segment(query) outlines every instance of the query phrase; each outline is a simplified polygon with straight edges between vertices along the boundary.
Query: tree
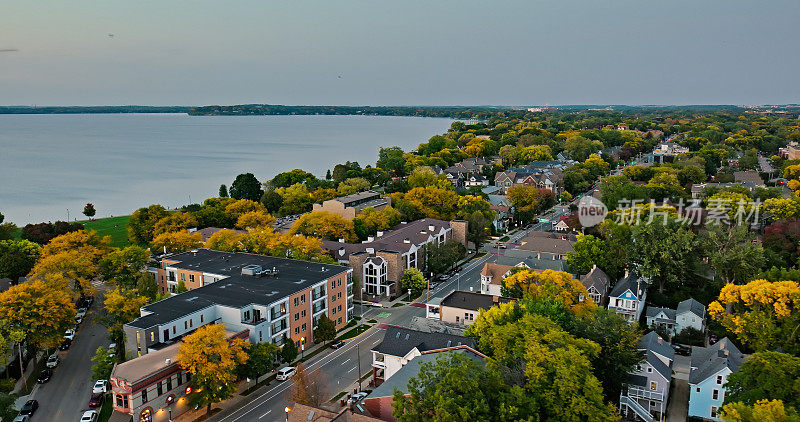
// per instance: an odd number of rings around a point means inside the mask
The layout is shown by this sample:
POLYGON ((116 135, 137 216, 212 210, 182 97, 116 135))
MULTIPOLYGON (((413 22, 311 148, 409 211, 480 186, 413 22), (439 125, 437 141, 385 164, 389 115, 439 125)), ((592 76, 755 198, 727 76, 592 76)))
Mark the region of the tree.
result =
POLYGON ((15 282, 21 277, 29 273, 40 256, 42 247, 35 243, 25 240, 0 240, 0 278, 8 278, 15 282))
POLYGON ((17 230, 17 226, 9 221, 8 223, 4 223, 0 224, 0 240, 9 240, 15 238, 14 234, 17 230))
POLYGON ((337 189, 337 193, 343 196, 352 194, 363 191, 368 190, 371 186, 370 182, 363 178, 349 178, 344 181, 340 183, 337 189))
POLYGON ((224 229, 218 231, 211 236, 205 244, 205 247, 211 249, 228 252, 236 252, 245 251, 248 236, 247 234, 238 232, 231 230, 224 229))
POLYGON ((288 187, 275 189, 282 199, 281 206, 278 213, 283 216, 301 214, 310 211, 312 208, 313 201, 306 186, 302 184, 295 184, 288 187))
POLYGON ((128 222, 127 230, 130 241, 139 244, 146 244, 152 241, 155 235, 154 229, 157 222, 168 215, 164 207, 160 205, 150 205, 149 207, 141 208, 133 212, 128 222))
POLYGON ((418 269, 414 268, 409 268, 404 271, 400 281, 403 289, 411 291, 412 296, 418 296, 425 289, 426 285, 426 281, 422 273, 418 269))
POLYGON ((437 175, 428 165, 415 168, 408 177, 408 183, 410 188, 421 187, 428 187, 430 186, 442 189, 452 189, 452 185, 445 175, 437 175))
POLYGON ((759 278, 744 285, 727 284, 722 288, 718 300, 711 303, 708 308, 709 315, 738 337, 741 342, 756 351, 776 350, 779 346, 786 352, 794 354, 800 353, 800 340, 796 334, 800 325, 800 283, 793 281, 770 282, 759 278), (731 312, 726 312, 726 306, 731 312))
POLYGON ((95 207, 94 207, 92 203, 87 203, 84 208, 83 210, 83 214, 91 219, 96 213, 95 207))
POLYGON ((251 229, 263 227, 271 227, 276 222, 275 218, 263 211, 250 211, 239 216, 237 220, 236 226, 242 229, 251 229))
POLYGON ((403 150, 398 147, 392 147, 390 148, 380 148, 379 153, 379 157, 376 163, 376 166, 384 170, 393 177, 398 177, 404 175, 405 161, 403 150))
POLYGON ((659 200, 684 196, 684 191, 676 175, 668 172, 661 172, 654 175, 645 186, 649 193, 649 197, 655 199, 659 200))
MULTIPOLYGON (((644 200, 648 198, 648 194, 646 190, 636 185, 624 175, 619 175, 607 177, 603 179, 600 185, 600 191, 602 202, 607 206, 609 210, 615 210, 620 203, 624 200, 628 201, 637 200, 644 200)), ((628 167, 626 170, 632 168, 628 167)))
POLYGON ((158 296, 158 292, 159 288, 154 275, 148 272, 139 273, 135 287, 136 289, 142 297, 145 297, 151 302, 155 301, 158 296))
POLYGON ((353 222, 345 219, 337 214, 325 211, 315 211, 303 215, 293 223, 290 234, 303 234, 323 238, 334 241, 342 238, 351 243, 357 241, 357 237, 354 230, 353 222))
MULTIPOLYGON (((84 226, 78 222, 71 223, 60 221, 53 223, 26 224, 21 230, 20 238, 41 244, 45 244, 56 237, 71 232, 83 230, 84 226)), ((11 222, 0 226, 3 232, 13 235, 13 230, 17 229, 11 222)), ((10 239, 14 236, 3 235, 4 238, 10 239)))
POLYGON ((673 220, 669 220, 666 227, 656 221, 635 225, 632 230, 632 239, 628 251, 631 262, 640 274, 656 282, 660 293, 664 293, 668 287, 675 287, 686 281, 689 277, 696 252, 697 244, 696 237, 692 231, 685 227, 678 224, 673 220))
POLYGON ((183 280, 180 280, 177 285, 176 288, 175 293, 178 294, 183 293, 188 291, 188 290, 183 280))
POLYGON ((484 244, 491 234, 490 226, 492 221, 487 220, 481 212, 475 211, 467 217, 467 240, 474 244, 476 253, 479 251, 480 247, 484 244))
POLYGON ((289 338, 283 340, 284 342, 281 351, 281 357, 284 363, 291 363, 296 359, 299 352, 295 343, 289 338))
POLYGON ((229 192, 230 197, 236 199, 247 199, 258 202, 261 198, 263 194, 261 184, 252 173, 246 173, 242 174, 239 174, 231 185, 229 192))
POLYGON ((318 407, 327 400, 328 396, 323 384, 319 368, 315 371, 307 371, 302 363, 298 363, 294 374, 291 378, 292 384, 287 393, 287 400, 292 402, 299 403, 314 407, 318 407))
POLYGON ((605 241, 591 235, 585 235, 579 234, 576 241, 573 246, 574 251, 567 254, 567 263, 571 271, 577 274, 587 274, 596 265, 601 269, 605 269, 605 241))
POLYGON ((565 141, 564 148, 570 158, 576 161, 584 161, 592 154, 603 148, 603 142, 591 140, 578 136, 572 136, 565 141))
POLYGON ((762 243, 765 253, 771 262, 778 266, 789 268, 794 266, 800 263, 800 223, 800 219, 790 219, 776 222, 765 228, 762 243))
POLYGON ((366 240, 369 235, 374 235, 379 231, 385 231, 390 229, 400 223, 402 216, 397 210, 391 207, 387 207, 381 210, 376 210, 372 207, 366 207, 360 214, 353 218, 352 222, 354 227, 354 230, 359 239, 366 240))
POLYGON ((225 400, 233 396, 237 388, 235 370, 237 366, 247 362, 248 356, 244 350, 244 341, 238 338, 230 340, 226 337, 225 326, 221 324, 211 324, 200 327, 193 333, 185 337, 179 347, 177 358, 179 366, 184 370, 192 374, 190 384, 193 390, 189 395, 190 403, 206 406, 207 414, 210 414, 212 404, 225 400))
POLYGON ((459 196, 454 191, 433 187, 418 187, 410 190, 404 194, 398 193, 392 194, 393 204, 404 213, 407 217, 415 219, 423 217, 449 220, 453 218, 458 210, 457 208, 459 196))
POLYGON ((141 247, 135 245, 120 249, 114 249, 101 258, 98 265, 100 275, 104 280, 126 288, 134 288, 142 271, 145 270, 150 257, 150 253, 141 247))
POLYGON ((230 217, 232 221, 237 221, 238 218, 243 215, 250 212, 261 212, 266 213, 266 208, 258 202, 246 199, 237 200, 228 202, 225 206, 225 213, 230 217))
POLYGON ((124 289, 116 288, 106 293, 103 306, 107 314, 99 319, 106 326, 113 337, 118 338, 124 341, 123 325, 140 316, 141 313, 140 308, 150 302, 148 298, 140 295, 136 289, 124 289))
POLYGON ((281 207, 283 202, 283 197, 274 190, 266 190, 262 196, 260 201, 261 203, 269 213, 277 213, 281 207))
POLYGON ((225 184, 221 184, 219 189, 218 196, 224 198, 230 197, 229 196, 228 190, 225 184))
POLYGON ((791 407, 787 407, 779 400, 761 400, 750 406, 740 402, 730 403, 723 406, 719 415, 724 422, 800 422, 800 415, 797 410, 791 407))
POLYGON ((203 247, 202 236, 199 232, 191 233, 183 231, 178 232, 166 233, 158 235, 152 242, 152 246, 153 250, 160 251, 165 250, 170 253, 183 252, 203 247))
POLYGON ((306 185, 311 184, 315 184, 317 181, 316 177, 312 174, 301 169, 294 169, 290 171, 278 174, 270 181, 270 185, 275 188, 283 188, 291 186, 295 184, 302 184, 306 185))
POLYGON ((335 324, 327 315, 323 314, 317 321, 317 327, 313 330, 314 338, 315 342, 326 342, 331 341, 335 338, 336 334, 335 324))
POLYGON ((261 342, 253 344, 247 344, 245 350, 248 356, 247 360, 244 364, 239 366, 238 373, 241 376, 257 380, 261 376, 272 370, 276 367, 276 361, 281 349, 275 344, 267 342, 261 342))
POLYGON ((68 233, 52 239, 42 250, 41 257, 28 275, 30 279, 38 278, 55 287, 69 289, 79 294, 93 294, 95 289, 91 282, 98 273, 98 265, 100 260, 109 249, 110 236, 101 237, 95 232, 78 231, 68 233), (68 282, 72 282, 71 287, 68 282))
POLYGON ((796 196, 791 198, 770 198, 765 200, 760 210, 766 215, 770 215, 779 220, 784 220, 794 218, 800 218, 800 201, 796 196))
POLYGON ((781 400, 786 405, 796 409, 800 408, 800 358, 784 353, 769 351, 752 354, 740 367, 737 371, 727 376, 725 403, 741 402, 747 405, 752 405, 763 399, 774 399, 781 400))
POLYGON ((451 239, 442 244, 432 243, 425 246, 425 259, 426 271, 435 274, 441 274, 447 271, 451 267, 465 256, 466 252, 466 248, 459 242, 451 239))
POLYGON ((196 228, 198 225, 198 221, 196 217, 187 212, 176 212, 168 215, 158 221, 153 228, 153 235, 157 236, 161 234, 180 231, 185 231, 191 228, 196 228))
POLYGON ((51 287, 40 280, 34 280, 11 287, 8 291, 0 293, 0 320, 6 321, 11 329, 19 331, 24 334, 25 340, 40 347, 54 347, 59 344, 63 336, 64 331, 73 326, 76 311, 71 297, 68 291, 51 287))
POLYGON ((718 278, 724 283, 741 283, 751 279, 760 271, 764 258, 764 250, 754 242, 755 238, 748 230, 747 226, 742 225, 726 228, 719 224, 708 224, 699 243, 704 247, 709 264, 714 270, 718 278))
POLYGON ((594 309, 595 305, 593 301, 583 299, 588 297, 588 293, 583 285, 570 274, 562 271, 545 270, 540 272, 533 270, 520 270, 508 276, 503 280, 502 291, 504 296, 531 299, 541 299, 548 298, 556 300, 575 313, 580 313, 594 309))
POLYGON ((100 346, 96 351, 95 355, 90 360, 95 363, 92 366, 92 375, 94 379, 98 379, 105 380, 109 379, 114 365, 116 362, 116 356, 107 348, 100 346))
POLYGON ((508 189, 507 193, 507 197, 514 206, 516 211, 521 214, 521 219, 527 222, 532 221, 535 214, 552 206, 555 202, 555 198, 551 190, 545 189, 540 189, 533 186, 515 185, 508 189))

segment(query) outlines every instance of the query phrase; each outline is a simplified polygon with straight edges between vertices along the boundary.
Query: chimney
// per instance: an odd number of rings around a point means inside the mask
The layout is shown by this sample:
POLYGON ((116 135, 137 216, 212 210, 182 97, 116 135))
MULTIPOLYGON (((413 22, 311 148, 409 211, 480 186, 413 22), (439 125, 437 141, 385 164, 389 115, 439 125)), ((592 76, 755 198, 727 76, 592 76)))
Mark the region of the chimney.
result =
POLYGON ((171 360, 170 358, 166 358, 165 360, 165 364, 167 365, 171 364, 171 360))
POLYGON ((377 237, 379 237, 383 236, 384 232, 382 231, 377 231, 377 237))
POLYGON ((345 239, 344 238, 340 238, 338 239, 339 243, 345 243, 345 239))
POLYGON ((372 236, 368 236, 367 242, 368 240, 368 242, 372 242, 374 241, 374 237, 372 236))
POLYGON ((434 225, 429 225, 428 227, 429 231, 433 232, 435 229, 434 225))
POLYGON ((374 248, 366 248, 366 252, 369 254, 374 254, 374 248))
POLYGON ((409 244, 411 243, 409 238, 405 238, 403 241, 404 243, 409 244))

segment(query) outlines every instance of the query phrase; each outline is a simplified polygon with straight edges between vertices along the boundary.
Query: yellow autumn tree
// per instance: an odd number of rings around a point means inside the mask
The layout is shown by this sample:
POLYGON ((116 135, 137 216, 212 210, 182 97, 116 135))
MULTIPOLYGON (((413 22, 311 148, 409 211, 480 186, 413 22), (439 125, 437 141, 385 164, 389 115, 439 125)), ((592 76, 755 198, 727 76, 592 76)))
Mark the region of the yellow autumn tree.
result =
POLYGON ((248 234, 246 250, 253 253, 267 255, 305 260, 324 262, 333 262, 332 258, 328 254, 322 247, 321 241, 317 238, 300 235, 294 235, 274 232, 270 227, 252 231, 248 234))
POLYGON ((228 252, 236 252, 245 251, 248 234, 237 232, 233 230, 224 229, 218 231, 211 236, 205 244, 205 247, 211 249, 228 252))
POLYGON ((140 316, 140 308, 144 306, 149 302, 148 298, 140 295, 136 289, 122 289, 116 288, 105 293, 104 307, 106 314, 102 319, 103 324, 107 327, 112 334, 112 338, 121 338, 124 334, 122 328, 123 324, 127 323, 140 316))
POLYGON ((196 232, 191 234, 185 231, 178 231, 180 232, 163 233, 155 237, 152 243, 152 247, 154 251, 165 251, 174 253, 178 252, 182 252, 199 248, 203 246, 202 237, 200 233, 196 232))
POLYGON ((76 311, 71 297, 68 290, 60 289, 46 285, 43 281, 36 279, 28 282, 19 284, 0 294, 0 320, 7 321, 13 329, 21 331, 25 336, 26 340, 40 347, 54 347, 58 345, 67 329, 73 326, 76 311))
POLYGON ((29 274, 29 278, 36 278, 47 281, 57 279, 62 281, 64 276, 74 282, 70 288, 74 288, 76 292, 90 295, 94 294, 95 290, 90 281, 99 274, 98 264, 100 260, 110 249, 110 236, 100 236, 94 231, 88 231, 80 230, 55 237, 43 247, 41 257, 29 274))
POLYGON ((348 242, 357 242, 357 237, 354 230, 353 222, 333 213, 325 211, 315 211, 302 216, 294 222, 289 234, 301 234, 333 240, 343 238, 348 242))
POLYGON ((235 221, 244 214, 251 212, 256 212, 260 211, 266 213, 267 211, 265 207, 259 203, 251 200, 245 199, 241 199, 230 203, 225 206, 225 213, 229 216, 235 221))
POLYGON ((153 232, 156 236, 163 233, 182 231, 198 226, 198 220, 191 214, 187 212, 176 212, 170 214, 163 218, 157 221, 154 227, 153 232))
POLYGON ((190 403, 201 406, 206 406, 209 415, 212 404, 225 400, 233 396, 237 388, 235 371, 238 365, 244 364, 249 359, 245 349, 245 340, 237 339, 229 340, 225 330, 225 326, 220 324, 213 324, 200 327, 193 333, 185 337, 179 347, 177 358, 179 366, 193 375, 190 384, 193 390, 189 397, 190 403))
POLYGON ((236 223, 236 227, 243 229, 251 229, 263 227, 271 227, 275 222, 275 218, 273 217, 265 211, 249 211, 239 216, 236 223))
POLYGON ((580 313, 594 309, 595 304, 592 300, 588 300, 588 292, 584 286, 570 274, 562 271, 545 270, 540 272, 533 270, 521 270, 505 278, 502 285, 503 295, 512 297, 538 299, 549 298, 557 300, 576 313, 580 313))
POLYGON ((781 400, 771 400, 761 399, 751 406, 741 402, 737 402, 725 404, 722 409, 719 416, 725 422, 800 422, 800 416, 795 408, 786 407, 781 400))
POLYGON ((771 282, 759 278, 744 285, 728 284, 722 288, 718 300, 711 303, 708 309, 710 316, 718 321, 727 329, 736 334, 740 341, 756 351, 774 350, 780 347, 786 352, 794 354, 800 353, 800 342, 797 331, 800 324, 800 284, 794 281, 785 281, 771 282), (731 312, 725 312, 728 307, 731 312))

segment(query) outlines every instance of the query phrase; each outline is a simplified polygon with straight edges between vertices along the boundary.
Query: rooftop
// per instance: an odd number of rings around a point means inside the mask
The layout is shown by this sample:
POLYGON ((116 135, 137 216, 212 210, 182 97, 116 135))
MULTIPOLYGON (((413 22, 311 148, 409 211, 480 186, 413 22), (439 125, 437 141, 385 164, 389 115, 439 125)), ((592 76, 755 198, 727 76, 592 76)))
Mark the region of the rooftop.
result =
POLYGON ((696 315, 702 319, 705 315, 705 306, 700 303, 692 298, 689 298, 679 303, 677 310, 677 314, 681 314, 685 312, 690 312, 696 315))
POLYGON ((500 304, 514 301, 514 299, 472 292, 462 291, 456 290, 449 294, 441 301, 440 305, 454 308, 465 309, 476 311, 480 309, 487 309, 500 304))
POLYGON ((419 245, 428 241, 431 236, 439 233, 442 228, 446 229, 451 227, 450 222, 431 218, 425 218, 408 223, 404 222, 396 226, 391 230, 386 232, 381 236, 375 236, 372 241, 353 244, 331 241, 322 241, 323 247, 327 250, 332 252, 337 260, 347 260, 349 255, 361 252, 365 252, 367 248, 371 248, 375 251, 382 251, 399 252, 404 253, 409 251, 412 245, 419 245), (429 228, 433 225, 433 231, 429 228))
POLYGON ((204 249, 199 249, 170 256, 164 259, 174 263, 164 263, 169 267, 220 275, 226 277, 221 280, 165 299, 143 307, 150 314, 136 319, 127 325, 143 329, 171 321, 184 316, 189 313, 214 305, 221 305, 240 308, 250 304, 268 305, 277 300, 308 288, 320 282, 349 270, 344 266, 273 257, 239 252, 233 253, 204 249), (258 276, 242 275, 242 268, 255 265, 270 271, 275 270, 274 275, 258 276))
POLYGON ((336 201, 341 202, 347 206, 352 203, 380 198, 381 194, 375 191, 370 190, 343 196, 333 199, 336 201))
POLYGON ((713 345, 706 347, 693 346, 691 356, 691 368, 689 380, 690 385, 699 383, 711 376, 716 374, 721 370, 726 367, 733 372, 737 371, 747 357, 733 344, 729 338, 725 337, 713 345))
POLYGON ((525 250, 563 255, 574 251, 573 246, 573 242, 567 239, 563 239, 553 234, 544 235, 534 232, 532 234, 522 240, 518 249, 525 250))
POLYGON ((431 350, 455 347, 463 345, 475 349, 476 347, 473 339, 457 335, 437 333, 424 332, 401 327, 389 327, 387 330, 381 343, 371 349, 374 351, 387 355, 403 357, 407 355, 411 350, 415 348, 421 352, 431 350))
POLYGON ((409 380, 418 374, 422 364, 435 361, 440 356, 446 356, 453 353, 461 353, 470 358, 478 362, 485 363, 482 356, 466 348, 460 349, 448 350, 431 353, 426 353, 413 359, 400 369, 396 373, 373 390, 367 397, 367 399, 385 397, 391 397, 396 389, 404 393, 408 393, 408 384, 409 380))

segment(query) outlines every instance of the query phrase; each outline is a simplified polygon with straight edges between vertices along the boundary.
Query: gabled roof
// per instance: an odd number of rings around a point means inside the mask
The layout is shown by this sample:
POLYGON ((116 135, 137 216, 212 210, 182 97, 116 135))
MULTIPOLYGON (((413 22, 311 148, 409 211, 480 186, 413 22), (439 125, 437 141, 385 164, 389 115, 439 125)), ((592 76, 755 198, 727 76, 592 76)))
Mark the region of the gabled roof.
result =
POLYGON ((654 318, 663 312, 666 316, 666 318, 658 318, 658 320, 665 320, 665 322, 670 322, 675 323, 676 317, 676 310, 668 308, 664 308, 652 306, 648 306, 646 309, 646 316, 649 318, 654 318))
POLYGON ((701 318, 705 317, 705 306, 700 303, 692 298, 689 298, 679 303, 677 310, 677 315, 687 312, 691 312, 701 318))
POLYGON ((631 290, 632 293, 638 297, 639 297, 638 292, 639 284, 644 283, 644 280, 639 276, 633 272, 629 272, 625 277, 615 284, 610 294, 611 297, 616 297, 620 296, 627 290, 631 290))
POLYGON ((373 241, 353 244, 341 242, 322 240, 322 247, 332 253, 337 260, 347 260, 353 254, 366 251, 367 248, 371 248, 375 251, 382 251, 402 253, 408 252, 412 245, 420 245, 428 241, 430 237, 437 234, 443 229, 451 228, 451 222, 429 218, 425 218, 411 222, 399 224, 391 230, 386 232, 381 236, 375 236, 373 241), (429 229, 433 225, 433 232, 429 229))
POLYGON ((415 348, 421 352, 430 350, 441 349, 459 346, 467 346, 475 350, 477 350, 473 339, 466 337, 448 334, 438 333, 430 333, 399 327, 390 327, 387 330, 381 343, 371 349, 373 351, 391 356, 404 357, 415 348))
POLYGON ((671 369, 662 361, 657 357, 650 353, 646 353, 646 359, 647 363, 653 367, 658 373, 664 377, 667 382, 670 382, 671 378, 671 369))
POLYGON ((607 291, 610 284, 610 280, 608 276, 599 268, 595 265, 589 273, 580 276, 580 282, 588 289, 593 286, 594 286, 597 291, 603 293, 607 291))
POLYGON ((569 240, 556 237, 544 236, 540 236, 533 233, 522 240, 520 245, 517 249, 556 254, 563 255, 574 251, 573 242, 569 240))
POLYGON ((669 342, 663 339, 654 331, 650 331, 650 332, 641 337, 638 343, 639 349, 646 351, 644 353, 653 354, 649 352, 653 352, 666 358, 674 361, 674 351, 669 342))
POLYGON ((495 284, 500 285, 502 279, 504 275, 514 267, 510 265, 504 265, 496 263, 490 262, 486 262, 483 267, 481 272, 481 276, 492 277, 491 284, 495 284))
POLYGON ((713 345, 706 347, 693 346, 691 357, 691 368, 689 380, 689 385, 694 385, 699 383, 716 374, 721 370, 727 367, 732 372, 737 371, 747 356, 742 353, 732 342, 729 338, 725 337, 713 345))

